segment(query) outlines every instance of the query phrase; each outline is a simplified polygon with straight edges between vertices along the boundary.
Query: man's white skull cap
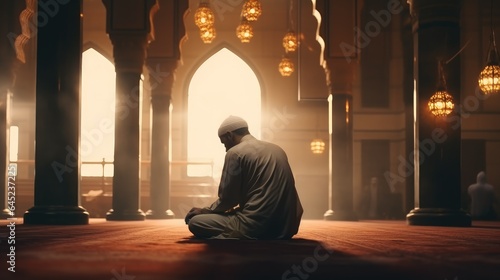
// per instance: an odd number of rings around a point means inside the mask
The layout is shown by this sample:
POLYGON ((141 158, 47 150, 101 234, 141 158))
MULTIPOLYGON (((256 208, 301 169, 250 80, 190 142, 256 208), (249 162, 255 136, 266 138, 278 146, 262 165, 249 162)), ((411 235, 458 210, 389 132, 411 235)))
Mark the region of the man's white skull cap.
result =
POLYGON ((225 119, 220 126, 218 131, 218 135, 221 136, 228 132, 230 132, 244 127, 248 128, 248 124, 247 123, 243 118, 236 116, 231 115, 225 119))

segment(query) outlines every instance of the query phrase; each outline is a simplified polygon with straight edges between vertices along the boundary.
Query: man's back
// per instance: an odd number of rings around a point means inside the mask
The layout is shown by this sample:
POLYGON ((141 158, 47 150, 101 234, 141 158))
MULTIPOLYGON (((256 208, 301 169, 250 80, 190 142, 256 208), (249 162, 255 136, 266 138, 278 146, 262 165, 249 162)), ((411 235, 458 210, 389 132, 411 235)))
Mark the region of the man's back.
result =
POLYGON ((218 199, 208 207, 202 208, 194 207, 187 213, 185 220, 190 230, 195 236, 203 238, 262 239, 288 239, 297 233, 303 212, 302 206, 295 187, 294 177, 284 150, 274 144, 258 140, 249 133, 247 121, 237 116, 229 116, 222 123, 218 130, 219 139, 226 149, 225 159, 218 191, 218 199))
POLYGON ((295 181, 285 153, 280 147, 274 144, 258 140, 247 134, 240 143, 228 151, 228 156, 238 161, 238 166, 241 172, 242 183, 240 197, 240 205, 241 211, 236 214, 237 219, 231 226, 249 237, 266 238, 288 238, 297 233, 303 210, 295 188, 295 181))

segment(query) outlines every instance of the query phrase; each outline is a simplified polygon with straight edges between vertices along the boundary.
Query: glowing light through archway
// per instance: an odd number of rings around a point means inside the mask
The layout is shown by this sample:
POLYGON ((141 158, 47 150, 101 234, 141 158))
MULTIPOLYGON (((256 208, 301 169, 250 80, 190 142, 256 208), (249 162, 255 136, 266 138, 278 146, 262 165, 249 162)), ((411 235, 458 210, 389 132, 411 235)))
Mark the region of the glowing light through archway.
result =
MULTIPOLYGON (((199 67, 193 76, 189 86, 188 99, 188 161, 214 161, 214 175, 219 177, 225 153, 225 149, 217 135, 217 131, 220 124, 229 114, 240 116, 248 121, 250 133, 260 139, 261 109, 261 95, 259 82, 253 70, 239 57, 224 47, 208 59, 199 67)), ((212 176, 208 169, 201 166, 188 166, 188 176, 212 176)))

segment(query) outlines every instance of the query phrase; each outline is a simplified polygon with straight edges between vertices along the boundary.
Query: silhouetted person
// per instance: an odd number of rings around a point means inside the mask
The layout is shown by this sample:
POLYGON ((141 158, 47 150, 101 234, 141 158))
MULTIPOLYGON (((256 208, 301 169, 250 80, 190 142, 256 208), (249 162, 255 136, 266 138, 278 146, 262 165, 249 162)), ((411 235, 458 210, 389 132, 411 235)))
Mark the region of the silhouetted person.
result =
POLYGON ((372 219, 375 219, 380 217, 379 198, 379 192, 380 194, 378 183, 378 178, 373 176, 370 180, 369 189, 368 187, 369 197, 368 217, 372 219))
POLYGON ((211 206, 203 208, 194 208, 186 215, 185 219, 190 231, 198 238, 268 239, 288 239, 297 233, 303 212, 302 206, 297 193, 293 174, 288 162, 287 156, 283 149, 274 144, 256 139, 249 133, 247 122, 240 117, 229 116, 221 125, 218 131, 219 138, 226 148, 226 154, 218 194, 218 198, 211 206))
POLYGON ((488 220, 495 219, 496 215, 493 206, 495 200, 495 196, 493 186, 487 183, 485 171, 480 171, 477 176, 477 183, 473 184, 468 187, 468 193, 471 199, 471 204, 470 213, 472 218, 475 219, 488 220))

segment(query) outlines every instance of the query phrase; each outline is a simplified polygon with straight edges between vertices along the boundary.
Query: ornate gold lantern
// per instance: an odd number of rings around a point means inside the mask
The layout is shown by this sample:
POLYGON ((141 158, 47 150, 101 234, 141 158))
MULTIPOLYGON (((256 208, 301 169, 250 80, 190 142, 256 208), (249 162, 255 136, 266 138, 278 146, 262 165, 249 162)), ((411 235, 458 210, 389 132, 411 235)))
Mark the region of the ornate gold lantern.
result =
POLYGON ((291 75, 294 71, 294 64, 292 60, 286 56, 284 56, 279 64, 279 71, 281 74, 281 75, 286 77, 291 75))
POLYGON ((212 26, 214 25, 215 21, 215 16, 209 5, 209 3, 205 2, 201 2, 199 5, 198 9, 195 11, 194 18, 195 23, 200 29, 205 27, 212 26))
POLYGON ((261 16, 262 12, 262 8, 260 2, 257 0, 247 0, 244 4, 242 10, 242 16, 246 18, 247 20, 251 22, 255 21, 261 16))
POLYGON ((244 43, 248 43, 253 36, 253 29, 249 22, 244 18, 242 18, 240 25, 236 28, 236 32, 237 36, 243 44, 244 43))
POLYGON ((283 46, 286 52, 293 52, 297 50, 298 44, 297 36, 294 31, 290 31, 286 33, 283 39, 283 46))
POLYGON ((209 26, 200 29, 200 37, 204 43, 208 44, 212 42, 215 39, 216 35, 216 31, 214 27, 213 26, 209 26))

